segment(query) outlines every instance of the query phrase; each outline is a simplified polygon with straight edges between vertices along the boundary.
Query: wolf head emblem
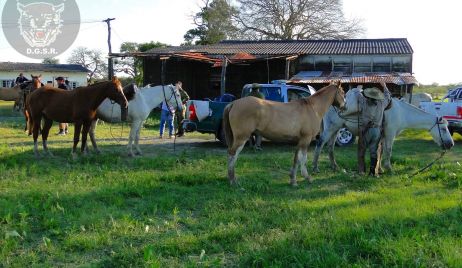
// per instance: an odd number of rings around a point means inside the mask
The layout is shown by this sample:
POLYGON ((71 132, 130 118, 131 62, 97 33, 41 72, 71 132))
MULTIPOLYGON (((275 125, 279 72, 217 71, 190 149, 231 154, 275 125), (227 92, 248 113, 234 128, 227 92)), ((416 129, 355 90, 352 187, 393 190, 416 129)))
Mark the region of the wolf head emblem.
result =
POLYGON ((17 8, 20 14, 19 23, 20 33, 28 45, 32 47, 47 47, 56 41, 57 36, 61 33, 61 29, 63 26, 63 21, 61 18, 61 14, 64 10, 64 3, 57 5, 41 2, 26 4, 17 3, 17 8))

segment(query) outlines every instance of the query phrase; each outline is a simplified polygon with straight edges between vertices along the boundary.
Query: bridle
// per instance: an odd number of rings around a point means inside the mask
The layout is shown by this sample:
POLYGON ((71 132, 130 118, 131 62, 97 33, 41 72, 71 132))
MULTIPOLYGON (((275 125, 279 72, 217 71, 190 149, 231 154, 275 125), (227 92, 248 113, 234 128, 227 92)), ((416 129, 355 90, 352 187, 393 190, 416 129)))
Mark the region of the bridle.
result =
POLYGON ((446 151, 446 147, 442 137, 441 130, 440 128, 439 125, 445 124, 441 117, 436 117, 436 121, 435 122, 432 126, 428 131, 430 132, 435 126, 439 126, 437 127, 438 128, 438 132, 441 143, 442 147, 443 145, 444 151, 446 151))

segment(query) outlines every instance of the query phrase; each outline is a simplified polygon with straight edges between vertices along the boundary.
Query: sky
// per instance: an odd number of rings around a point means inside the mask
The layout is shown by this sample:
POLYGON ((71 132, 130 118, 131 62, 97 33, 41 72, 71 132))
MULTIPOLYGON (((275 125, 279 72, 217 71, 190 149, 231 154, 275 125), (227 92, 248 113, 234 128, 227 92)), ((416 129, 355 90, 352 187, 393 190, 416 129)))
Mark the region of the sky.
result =
MULTIPOLYGON (((361 18, 367 31, 363 38, 407 38, 414 51, 413 62, 413 72, 420 84, 428 84, 437 83, 442 85, 462 82, 462 74, 460 69, 462 36, 458 29, 462 7, 462 1, 455 0, 343 0, 344 12, 347 17, 361 18)), ((107 18, 116 18, 112 23, 112 42, 113 52, 118 52, 121 43, 126 41, 137 42, 143 42, 156 41, 172 45, 178 45, 184 41, 183 36, 187 30, 194 28, 191 16, 200 9, 201 0, 77 0, 81 15, 82 22, 78 37, 70 48, 58 57, 61 63, 65 63, 73 48, 82 46, 107 52, 107 25, 101 21, 107 18)), ((1 30, 0 39, 0 61, 25 62, 40 62, 21 55, 12 48, 1 30)), ((6 1, 0 0, 0 15, 6 1)))

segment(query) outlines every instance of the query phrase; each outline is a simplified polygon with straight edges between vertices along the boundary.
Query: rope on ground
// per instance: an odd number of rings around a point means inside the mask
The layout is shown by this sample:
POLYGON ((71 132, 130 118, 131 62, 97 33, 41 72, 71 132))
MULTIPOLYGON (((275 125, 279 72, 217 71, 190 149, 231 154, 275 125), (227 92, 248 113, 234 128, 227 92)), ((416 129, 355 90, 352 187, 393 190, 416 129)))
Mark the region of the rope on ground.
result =
POLYGON ((442 158, 443 158, 447 151, 445 150, 441 152, 440 156, 435 159, 424 167, 419 170, 411 175, 409 178, 412 178, 422 172, 426 170, 432 166, 439 160, 442 158))

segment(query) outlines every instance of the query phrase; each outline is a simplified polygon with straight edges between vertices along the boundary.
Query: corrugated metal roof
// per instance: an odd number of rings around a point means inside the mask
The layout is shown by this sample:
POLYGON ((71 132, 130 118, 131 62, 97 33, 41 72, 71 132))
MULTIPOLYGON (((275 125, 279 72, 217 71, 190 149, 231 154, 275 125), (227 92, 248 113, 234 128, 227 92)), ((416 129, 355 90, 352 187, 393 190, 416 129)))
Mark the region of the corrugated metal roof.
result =
POLYGON ((379 83, 381 80, 387 83, 399 85, 403 85, 418 84, 418 81, 409 73, 376 73, 378 72, 370 73, 354 73, 332 72, 308 71, 304 71, 297 74, 291 78, 288 82, 295 83, 318 84, 322 84, 329 83, 333 80, 339 80, 343 83, 352 83, 356 84, 367 83, 379 83))
POLYGON ((207 54, 230 55, 240 53, 246 53, 256 55, 275 55, 298 54, 321 55, 340 55, 385 54, 412 54, 413 50, 406 38, 388 38, 386 39, 354 39, 332 40, 272 40, 250 41, 235 40, 223 41, 216 44, 200 46, 185 46, 161 48, 155 48, 143 53, 139 53, 139 55, 180 53, 191 52, 195 52, 207 54))
POLYGON ((52 72, 84 72, 86 73, 90 71, 83 66, 76 64, 53 64, 31 63, 9 62, 0 62, 0 71, 7 71, 30 72, 38 72, 43 71, 43 72, 47 71, 52 72))

